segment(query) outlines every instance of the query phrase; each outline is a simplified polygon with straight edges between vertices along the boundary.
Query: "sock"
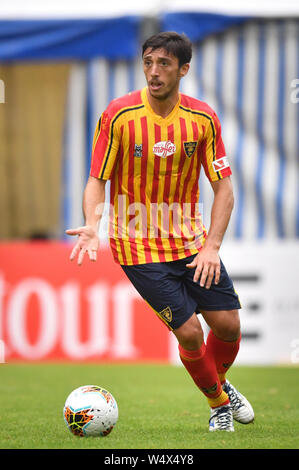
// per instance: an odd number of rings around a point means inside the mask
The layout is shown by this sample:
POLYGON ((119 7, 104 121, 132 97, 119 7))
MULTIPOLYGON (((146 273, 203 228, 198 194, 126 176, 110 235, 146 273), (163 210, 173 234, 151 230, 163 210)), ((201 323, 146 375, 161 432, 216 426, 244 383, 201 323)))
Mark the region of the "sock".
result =
POLYGON ((225 382, 226 378, 226 374, 228 370, 233 363, 238 353, 240 344, 241 336, 235 341, 224 341, 215 336, 211 329, 207 338, 207 349, 209 353, 214 357, 216 368, 221 384, 225 382))
POLYGON ((208 353, 204 342, 201 347, 197 350, 192 351, 186 350, 179 344, 179 349, 180 357, 183 364, 197 386, 207 398, 209 404, 211 408, 214 408, 225 405, 229 403, 228 395, 223 391, 217 372, 215 362, 212 355, 208 353))

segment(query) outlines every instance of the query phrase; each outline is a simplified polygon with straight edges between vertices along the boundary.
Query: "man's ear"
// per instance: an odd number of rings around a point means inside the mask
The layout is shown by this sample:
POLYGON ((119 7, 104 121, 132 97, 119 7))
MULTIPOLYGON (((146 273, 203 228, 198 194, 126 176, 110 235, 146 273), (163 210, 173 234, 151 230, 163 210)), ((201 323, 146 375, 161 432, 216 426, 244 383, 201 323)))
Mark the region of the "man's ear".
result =
POLYGON ((184 64, 180 67, 180 76, 181 78, 185 76, 188 72, 190 67, 190 64, 188 63, 184 64))

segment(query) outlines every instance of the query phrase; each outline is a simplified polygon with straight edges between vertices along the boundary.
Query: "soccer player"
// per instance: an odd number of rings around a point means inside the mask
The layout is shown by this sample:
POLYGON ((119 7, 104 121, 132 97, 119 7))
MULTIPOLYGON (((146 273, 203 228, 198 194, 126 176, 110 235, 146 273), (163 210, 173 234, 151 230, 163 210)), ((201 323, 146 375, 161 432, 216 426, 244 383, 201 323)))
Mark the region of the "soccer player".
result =
POLYGON ((187 37, 173 32, 163 32, 151 37, 143 43, 142 56, 147 87, 112 101, 102 114, 95 131, 90 174, 83 196, 85 226, 65 231, 70 235, 79 235, 69 259, 77 259, 80 266, 86 253, 91 261, 96 261, 99 244, 98 229, 105 199, 105 182, 110 179, 110 219, 109 238, 113 255, 137 290, 177 338, 181 361, 197 386, 206 397, 211 410, 209 430, 234 431, 233 419, 243 423, 253 422, 254 414, 251 405, 225 377, 238 354, 240 340, 239 299, 218 253, 233 209, 233 194, 230 168, 221 135, 221 126, 216 114, 207 104, 179 92, 180 81, 188 72, 192 55, 192 45, 187 37), (199 176, 202 168, 210 183, 214 194, 209 231, 204 227, 199 209, 199 176), (210 328, 206 343, 198 314, 202 315, 210 328))

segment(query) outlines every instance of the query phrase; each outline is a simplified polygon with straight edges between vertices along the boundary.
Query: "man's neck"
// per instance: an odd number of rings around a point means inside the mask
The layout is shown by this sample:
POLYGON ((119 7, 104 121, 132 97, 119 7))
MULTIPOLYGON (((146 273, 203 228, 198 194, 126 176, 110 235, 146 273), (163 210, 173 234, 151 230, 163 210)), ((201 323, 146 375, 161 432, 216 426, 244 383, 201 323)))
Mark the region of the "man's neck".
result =
POLYGON ((148 88, 147 91, 147 95, 148 101, 152 109, 155 113, 163 118, 166 118, 172 111, 176 105, 179 99, 179 91, 169 97, 165 99, 160 100, 154 97, 150 94, 148 88))

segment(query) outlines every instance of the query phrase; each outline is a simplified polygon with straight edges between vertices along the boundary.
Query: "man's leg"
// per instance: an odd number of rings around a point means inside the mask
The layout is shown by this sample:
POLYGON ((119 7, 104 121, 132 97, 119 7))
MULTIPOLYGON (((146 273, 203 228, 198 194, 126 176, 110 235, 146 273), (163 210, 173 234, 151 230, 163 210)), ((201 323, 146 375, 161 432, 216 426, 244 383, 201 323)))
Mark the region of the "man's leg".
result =
POLYGON ((232 409, 230 409, 228 396, 221 386, 213 356, 206 352, 206 346, 204 342, 203 333, 199 320, 194 312, 197 306, 197 302, 189 293, 186 286, 182 281, 182 275, 185 270, 185 260, 178 260, 177 262, 165 263, 149 263, 145 265, 122 266, 124 271, 139 293, 151 306, 159 317, 175 334, 179 342, 179 348, 182 361, 195 383, 207 398, 211 408, 219 418, 217 423, 215 418, 210 426, 211 430, 220 429, 233 431, 232 409))
POLYGON ((207 339, 207 350, 214 358, 215 363, 219 379, 222 385, 223 389, 228 395, 232 409, 234 419, 240 423, 247 424, 254 420, 254 412, 252 406, 248 401, 226 378, 226 374, 236 358, 239 350, 241 336, 240 329, 240 323, 238 310, 223 310, 219 311, 202 311, 203 317, 211 329, 207 339))
POLYGON ((240 322, 238 310, 223 310, 219 311, 203 311, 201 312, 206 322, 211 329, 207 338, 207 351, 212 354, 214 358, 218 375, 222 384, 224 384, 226 379, 226 374, 233 363, 238 353, 241 338, 240 327, 240 322))
POLYGON ((183 325, 173 331, 178 340, 180 357, 183 364, 197 386, 207 398, 209 404, 211 408, 215 408, 229 404, 229 399, 227 394, 223 390, 218 375, 213 355, 208 350, 204 341, 203 332, 199 321, 195 312, 183 325))

